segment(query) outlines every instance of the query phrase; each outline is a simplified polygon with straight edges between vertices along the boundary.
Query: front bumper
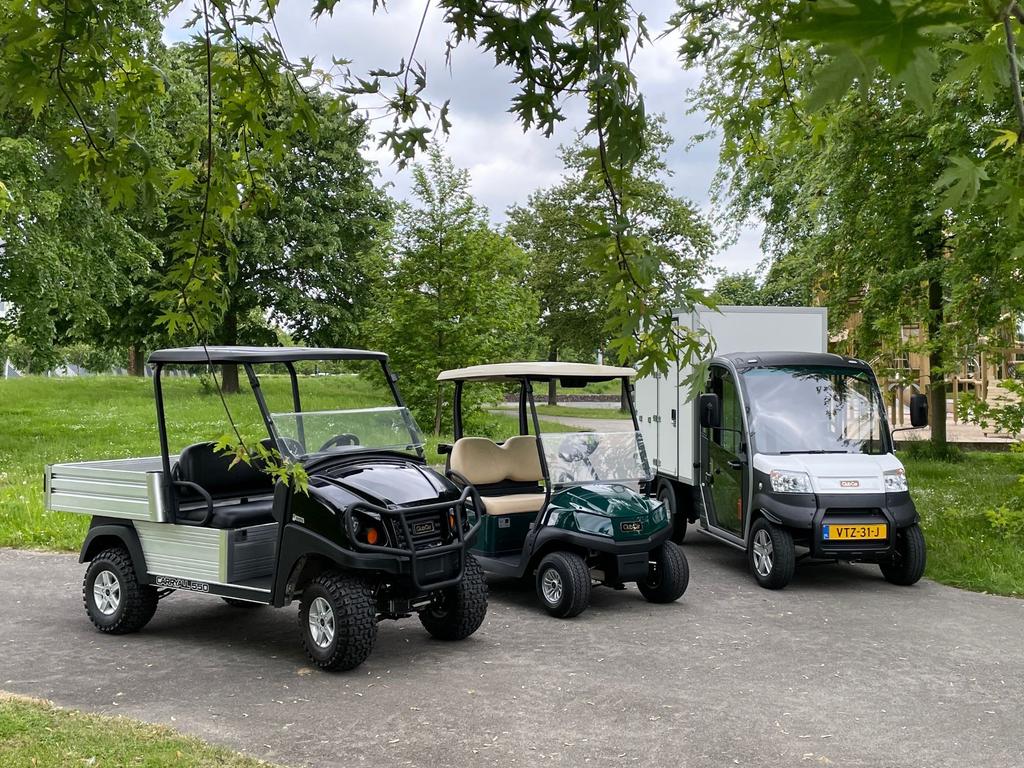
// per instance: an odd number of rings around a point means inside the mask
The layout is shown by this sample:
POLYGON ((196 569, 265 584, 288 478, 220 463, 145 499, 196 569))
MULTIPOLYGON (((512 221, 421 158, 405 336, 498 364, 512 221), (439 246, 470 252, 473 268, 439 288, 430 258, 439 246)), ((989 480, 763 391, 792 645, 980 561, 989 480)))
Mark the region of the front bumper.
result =
POLYGON ((626 540, 615 540, 613 537, 568 530, 552 526, 543 528, 538 534, 533 550, 540 551, 548 542, 555 541, 570 544, 580 549, 616 555, 636 555, 653 551, 669 538, 672 530, 670 525, 666 525, 647 536, 626 540))
POLYGON ((874 561, 887 558, 892 554, 897 532, 916 523, 919 519, 909 492, 868 494, 787 494, 757 493, 753 500, 754 508, 759 510, 770 520, 791 530, 797 543, 809 547, 811 557, 833 559, 874 561), (824 525, 882 524, 887 524, 887 538, 875 540, 826 540, 823 531, 824 525))
POLYGON ((457 500, 388 508, 361 501, 346 508, 343 513, 342 524, 349 540, 357 551, 353 554, 367 562, 388 563, 382 570, 409 576, 416 592, 425 593, 455 585, 461 581, 464 573, 467 549, 472 543, 482 523, 482 503, 473 486, 467 486, 457 500), (373 545, 359 541, 354 526, 354 514, 357 510, 371 512, 390 522, 394 531, 399 534, 399 542, 391 546, 373 545), (414 526, 416 516, 440 513, 442 517, 449 512, 454 515, 455 524, 450 543, 431 541, 423 543, 417 542, 414 526), (472 515, 466 516, 471 509, 472 515))

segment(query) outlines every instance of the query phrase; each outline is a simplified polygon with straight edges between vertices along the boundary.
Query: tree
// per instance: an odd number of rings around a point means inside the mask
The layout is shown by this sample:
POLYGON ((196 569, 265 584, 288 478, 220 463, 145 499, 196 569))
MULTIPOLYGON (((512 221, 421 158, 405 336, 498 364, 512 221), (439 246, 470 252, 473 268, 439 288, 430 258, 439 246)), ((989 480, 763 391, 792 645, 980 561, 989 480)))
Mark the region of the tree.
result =
MULTIPOLYGON (((391 124, 379 137, 402 164, 427 145, 433 126, 448 130, 447 104, 433 105, 424 98, 427 75, 413 53, 393 71, 375 71, 362 78, 345 69, 342 56, 335 56, 335 73, 320 72, 310 60, 289 61, 273 26, 279 3, 235 5, 214 1, 197 4, 191 23, 195 32, 188 46, 203 69, 205 120, 178 134, 180 150, 168 167, 155 164, 135 136, 147 126, 153 103, 163 98, 165 82, 159 63, 159 15, 171 12, 181 0, 156 7, 143 0, 109 4, 6 0, 0 7, 0 103, 24 103, 44 128, 43 142, 62 178, 90 178, 109 209, 129 209, 144 195, 176 199, 170 257, 153 298, 165 308, 160 319, 170 334, 181 328, 201 338, 209 335, 227 303, 224 280, 235 268, 231 237, 272 192, 247 147, 256 143, 284 155, 302 130, 315 131, 316 118, 305 96, 311 81, 327 82, 333 75, 347 93, 377 94, 391 124), (292 119, 276 126, 267 117, 273 106, 289 103, 292 119)), ((635 50, 649 40, 645 19, 624 0, 582 5, 497 6, 484 0, 442 0, 452 46, 471 40, 493 53, 496 63, 512 68, 519 90, 510 108, 525 129, 536 128, 549 135, 563 116, 569 97, 583 96, 588 116, 584 131, 595 147, 587 156, 586 174, 603 189, 604 215, 591 223, 597 235, 591 255, 608 298, 610 347, 620 358, 638 361, 643 371, 666 368, 669 358, 690 358, 699 351, 695 337, 673 325, 667 312, 673 300, 665 289, 658 249, 638 224, 643 214, 623 186, 648 145, 644 104, 631 64, 635 50)), ((315 0, 313 18, 333 12, 338 0, 315 0)), ((691 287, 673 301, 692 303, 702 295, 691 287)))
POLYGON ((0 178, 7 179, 6 210, 0 216, 0 284, 4 300, 11 302, 12 309, 0 322, 0 338, 14 334, 33 349, 36 370, 58 362, 57 345, 89 340, 95 327, 110 324, 110 310, 131 292, 134 281, 142 279, 156 255, 153 247, 125 217, 108 211, 88 185, 82 185, 68 195, 62 180, 55 178, 47 165, 46 148, 9 112, 0 119, 0 178))
POLYGON ((755 275, 749 271, 725 274, 717 280, 709 296, 717 305, 756 306, 762 304, 761 290, 755 275))
POLYGON ((427 164, 414 166, 414 203, 399 207, 391 264, 382 277, 366 333, 372 342, 390 353, 394 369, 403 377, 402 391, 421 423, 433 419, 437 391, 436 376, 441 370, 475 364, 527 357, 533 351, 538 311, 536 299, 526 284, 527 258, 511 239, 490 229, 486 211, 474 201, 469 191, 469 173, 455 168, 435 144, 429 150, 427 164))
MULTIPOLYGON (((547 342, 548 359, 592 359, 594 352, 607 344, 614 332, 607 319, 611 313, 609 292, 601 289, 602 271, 591 255, 595 242, 608 244, 603 235, 596 236, 591 222, 603 218, 603 188, 586 172, 589 149, 581 138, 561 152, 566 175, 558 185, 532 194, 525 206, 514 206, 509 210, 506 231, 530 256, 530 285, 537 294, 541 308, 540 330, 547 342)), ((668 186, 669 172, 663 158, 673 141, 663 129, 664 118, 651 119, 646 131, 651 141, 629 175, 619 179, 620 190, 629 195, 638 214, 638 234, 649 242, 659 261, 659 281, 667 303, 685 303, 685 292, 693 287, 707 268, 714 241, 711 229, 692 202, 674 196, 668 186)), ((555 382, 549 384, 549 404, 557 403, 555 382)))
POLYGON ((760 300, 763 306, 811 306, 818 303, 818 282, 819 268, 807 255, 797 252, 778 255, 770 260, 765 278, 760 288, 760 300))
POLYGON ((705 66, 708 73, 697 98, 724 132, 719 190, 739 220, 755 213, 765 217, 765 251, 777 258, 790 259, 830 305, 836 325, 857 309, 864 318, 858 327, 860 354, 869 357, 885 343, 899 346, 901 325, 923 319, 928 329, 925 351, 930 356, 932 441, 945 444, 946 410, 944 376, 963 341, 993 322, 1007 302, 1019 302, 1011 269, 994 265, 993 257, 1014 247, 997 224, 1001 214, 978 206, 968 211, 952 199, 947 157, 977 146, 978 139, 1009 112, 1009 99, 997 108, 983 102, 973 88, 963 85, 938 92, 931 114, 902 99, 902 91, 888 80, 867 78, 835 102, 819 104, 814 84, 827 77, 834 63, 801 43, 785 42, 780 31, 801 9, 761 2, 723 6, 689 5, 679 18, 688 32, 685 61, 705 66))
MULTIPOLYGON (((325 346, 354 346, 360 318, 369 310, 371 278, 382 269, 382 242, 390 227, 391 203, 373 181, 377 168, 361 156, 360 148, 366 137, 366 123, 356 118, 347 100, 312 91, 308 96, 316 118, 316 132, 302 131, 292 136, 292 148, 286 155, 266 161, 265 171, 275 192, 258 216, 247 219, 239 227, 232 271, 225 263, 227 302, 214 338, 225 344, 275 342, 267 320, 288 328, 293 341, 325 346)), ((232 366, 224 369, 224 390, 238 391, 237 369, 232 366)), ((282 110, 275 120, 289 119, 282 110)))

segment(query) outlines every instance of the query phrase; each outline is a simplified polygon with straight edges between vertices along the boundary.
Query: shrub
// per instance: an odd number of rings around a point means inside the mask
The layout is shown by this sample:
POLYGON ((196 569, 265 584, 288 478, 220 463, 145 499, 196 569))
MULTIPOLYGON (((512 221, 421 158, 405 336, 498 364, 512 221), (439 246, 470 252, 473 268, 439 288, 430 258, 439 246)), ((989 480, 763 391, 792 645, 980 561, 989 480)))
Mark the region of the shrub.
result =
POLYGON ((938 461, 950 463, 956 463, 963 460, 963 452, 958 446, 947 443, 938 447, 928 440, 915 440, 902 444, 901 449, 909 459, 938 461))

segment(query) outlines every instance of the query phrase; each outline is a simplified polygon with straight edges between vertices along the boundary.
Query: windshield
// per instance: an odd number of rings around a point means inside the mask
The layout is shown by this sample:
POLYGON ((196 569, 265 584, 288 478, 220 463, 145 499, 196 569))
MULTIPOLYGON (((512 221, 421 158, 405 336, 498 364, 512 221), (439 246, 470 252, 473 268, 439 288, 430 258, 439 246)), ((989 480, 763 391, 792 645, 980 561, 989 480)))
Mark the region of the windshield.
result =
POLYGON ((822 367, 775 367, 753 369, 742 374, 751 409, 751 432, 758 451, 769 454, 802 453, 853 453, 880 454, 886 452, 884 406, 874 381, 866 372, 844 368, 822 367))
POLYGON ((403 407, 379 407, 362 409, 271 414, 279 439, 279 448, 283 454, 299 457, 317 453, 380 450, 419 451, 424 443, 410 411, 403 407))
POLYGON ((548 433, 540 435, 551 481, 556 485, 585 484, 616 482, 631 483, 650 479, 650 472, 640 433, 631 431, 602 433, 592 432, 570 433, 548 433))

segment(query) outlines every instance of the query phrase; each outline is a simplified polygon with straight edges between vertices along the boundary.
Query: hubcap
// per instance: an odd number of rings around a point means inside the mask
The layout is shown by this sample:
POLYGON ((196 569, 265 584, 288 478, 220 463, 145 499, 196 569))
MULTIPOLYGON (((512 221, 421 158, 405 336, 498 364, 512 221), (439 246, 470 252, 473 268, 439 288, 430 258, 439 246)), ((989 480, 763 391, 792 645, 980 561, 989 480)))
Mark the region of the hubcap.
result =
POLYGON ((315 645, 320 648, 327 648, 333 641, 335 634, 335 619, 333 609, 327 600, 322 597, 316 597, 309 608, 308 623, 311 637, 315 645))
POLYGON ((542 576, 541 583, 541 589, 544 599, 549 603, 553 605, 559 603, 562 598, 563 592, 563 585, 561 577, 557 571, 553 568, 548 568, 542 576))
POLYGON ((760 529, 755 534, 753 542, 753 559, 756 572, 762 577, 766 577, 771 574, 773 567, 773 547, 770 536, 766 530, 760 529))
POLYGON ((658 495, 658 500, 663 503, 670 514, 675 513, 671 506, 669 494, 667 490, 663 488, 658 495))
POLYGON ((104 570, 99 573, 94 581, 93 593, 95 605, 101 614, 109 616, 116 612, 119 606, 121 597, 121 586, 116 574, 108 570, 104 570))

